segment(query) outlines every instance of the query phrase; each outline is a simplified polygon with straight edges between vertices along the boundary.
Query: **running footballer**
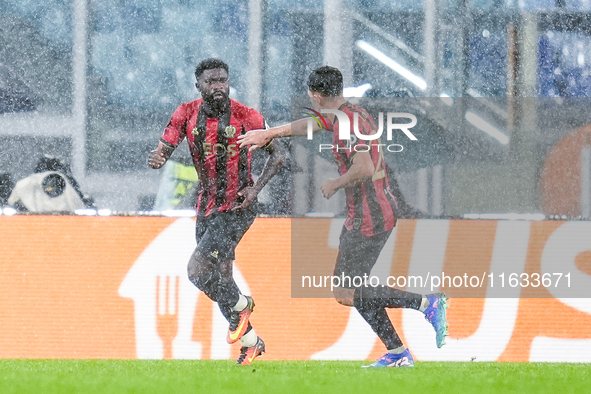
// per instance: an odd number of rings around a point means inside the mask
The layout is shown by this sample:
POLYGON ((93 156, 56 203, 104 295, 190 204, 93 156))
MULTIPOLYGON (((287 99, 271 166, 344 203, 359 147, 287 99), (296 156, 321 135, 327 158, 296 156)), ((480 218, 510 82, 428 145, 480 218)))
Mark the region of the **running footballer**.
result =
MULTIPOLYGON (((350 140, 339 140, 339 119, 332 114, 327 117, 326 127, 333 135, 333 154, 340 176, 322 183, 321 189, 325 198, 331 198, 340 188, 345 190, 347 209, 347 217, 340 236, 339 251, 334 272, 334 276, 359 277, 368 276, 396 223, 396 201, 390 190, 385 162, 378 146, 379 140, 364 141, 354 137, 350 140)), ((425 296, 385 286, 373 287, 367 283, 356 287, 350 283, 334 289, 334 296, 340 304, 356 308, 360 314, 386 346, 387 352, 369 367, 410 367, 414 365, 413 357, 396 332, 385 308, 411 308, 422 312, 435 329, 437 346, 442 347, 448 334, 446 318, 447 297, 440 293, 425 296)), ((343 96, 343 80, 341 72, 336 68, 325 66, 317 69, 310 74, 308 81, 308 93, 313 106, 320 110, 324 109, 339 110, 346 114, 351 126, 357 113, 360 132, 367 135, 375 134, 377 128, 371 116, 363 109, 348 102, 343 96)), ((264 146, 278 137, 307 135, 308 119, 301 119, 289 124, 270 129, 253 131, 239 138, 241 147, 249 145, 251 150, 264 146)), ((313 132, 321 131, 320 124, 313 124, 313 132)))
POLYGON ((265 185, 277 172, 285 157, 285 151, 280 143, 272 142, 264 147, 270 154, 260 177, 254 183, 251 174, 251 152, 245 147, 240 147, 238 139, 252 130, 266 128, 263 116, 257 111, 229 98, 228 64, 220 60, 211 58, 201 61, 195 69, 196 86, 203 98, 179 106, 166 127, 156 150, 151 152, 148 162, 153 169, 161 168, 178 145, 186 138, 199 179, 196 230, 197 245, 188 264, 188 276, 191 282, 217 304, 229 323, 227 338, 228 343, 240 342, 242 347, 236 364, 248 365, 265 351, 265 344, 252 327, 250 317, 255 305, 253 298, 241 293, 232 275, 236 247, 255 219, 257 212, 257 195, 265 185))

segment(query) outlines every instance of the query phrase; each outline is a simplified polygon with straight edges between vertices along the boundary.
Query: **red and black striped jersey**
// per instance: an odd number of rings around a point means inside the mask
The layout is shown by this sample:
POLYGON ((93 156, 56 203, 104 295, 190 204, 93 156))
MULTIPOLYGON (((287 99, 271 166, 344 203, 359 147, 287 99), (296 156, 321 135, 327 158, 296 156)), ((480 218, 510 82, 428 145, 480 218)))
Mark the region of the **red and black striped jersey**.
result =
POLYGON ((252 130, 265 128, 265 122, 263 116, 258 112, 234 100, 230 100, 229 110, 221 114, 219 118, 208 118, 204 110, 200 110, 203 102, 202 98, 179 106, 172 116, 161 138, 163 143, 175 148, 186 138, 189 146, 193 161, 199 177, 199 193, 197 205, 197 213, 202 216, 207 216, 215 211, 223 211, 231 209, 239 203, 238 192, 245 187, 254 185, 250 170, 251 160, 251 155, 247 147, 240 149, 238 141, 238 136, 252 130))
POLYGON ((339 123, 336 117, 334 123, 328 122, 329 130, 333 132, 333 156, 341 175, 345 174, 352 165, 355 154, 359 152, 368 152, 372 159, 375 170, 372 178, 362 183, 345 188, 346 202, 348 211, 345 225, 348 230, 359 229, 364 236, 371 236, 391 229, 396 225, 395 211, 397 204, 395 199, 389 188, 386 165, 384 161, 384 145, 380 145, 380 138, 368 141, 358 139, 353 131, 355 113, 358 114, 358 131, 365 135, 375 134, 377 130, 375 123, 369 114, 364 109, 347 102, 338 109, 348 116, 350 122, 351 140, 339 140, 339 123))

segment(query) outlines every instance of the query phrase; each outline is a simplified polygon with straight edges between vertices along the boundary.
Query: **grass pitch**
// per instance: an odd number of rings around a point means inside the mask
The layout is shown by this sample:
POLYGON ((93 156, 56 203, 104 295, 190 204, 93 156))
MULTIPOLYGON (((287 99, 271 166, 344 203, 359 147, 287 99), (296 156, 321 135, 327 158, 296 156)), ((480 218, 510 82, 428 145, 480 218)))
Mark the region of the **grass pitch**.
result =
POLYGON ((326 394, 399 392, 404 393, 557 393, 587 393, 591 384, 591 365, 583 364, 526 363, 494 363, 418 362, 414 368, 396 369, 361 369, 362 362, 276 361, 258 361, 250 366, 235 366, 232 361, 155 361, 133 360, 0 360, 0 393, 43 393, 102 393, 284 393, 319 393, 326 394))

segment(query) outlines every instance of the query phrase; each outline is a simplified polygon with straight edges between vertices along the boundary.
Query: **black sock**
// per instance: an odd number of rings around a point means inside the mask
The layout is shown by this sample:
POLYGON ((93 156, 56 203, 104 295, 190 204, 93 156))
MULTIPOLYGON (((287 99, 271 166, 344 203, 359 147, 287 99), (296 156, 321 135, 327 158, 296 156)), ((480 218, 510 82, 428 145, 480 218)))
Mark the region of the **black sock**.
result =
POLYGON ((388 350, 395 349, 403 346, 403 344, 395 330, 388 316, 385 308, 371 308, 357 307, 356 308, 360 314, 370 326, 384 344, 388 350))
MULTIPOLYGON (((229 323, 233 322, 231 320, 232 314, 236 313, 238 312, 233 311, 232 308, 223 305, 218 303, 218 306, 221 312, 227 321, 229 323)), ((250 321, 249 322, 247 328, 244 335, 249 332, 252 328, 250 321)))
POLYGON ((225 318, 228 322, 229 323, 231 323, 231 317, 233 312, 231 308, 225 305, 218 303, 218 306, 221 312, 225 318))
POLYGON ((199 286, 196 286, 203 292, 213 301, 217 303, 219 308, 223 315, 230 324, 231 321, 231 316, 234 312, 232 308, 238 301, 240 294, 239 288, 233 280, 231 282, 226 280, 222 279, 219 272, 213 272, 208 279, 199 281, 199 286))
POLYGON ((421 307, 422 299, 422 295, 392 288, 385 286, 378 286, 376 287, 370 286, 356 288, 354 295, 355 306, 373 307, 374 309, 381 308, 408 308, 417 310, 421 307))

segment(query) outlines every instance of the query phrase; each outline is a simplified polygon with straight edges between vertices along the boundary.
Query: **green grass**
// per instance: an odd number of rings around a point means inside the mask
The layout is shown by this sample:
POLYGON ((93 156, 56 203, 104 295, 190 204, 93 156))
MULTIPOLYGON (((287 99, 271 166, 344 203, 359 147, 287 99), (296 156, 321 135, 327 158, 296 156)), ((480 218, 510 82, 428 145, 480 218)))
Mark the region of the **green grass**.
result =
POLYGON ((591 365, 582 364, 526 363, 485 363, 419 362, 414 368, 378 370, 361 369, 362 362, 278 361, 259 361, 250 366, 236 366, 230 361, 154 361, 132 360, 0 360, 0 393, 36 393, 85 393, 270 393, 377 393, 453 393, 578 393, 589 392, 591 385, 591 365))

